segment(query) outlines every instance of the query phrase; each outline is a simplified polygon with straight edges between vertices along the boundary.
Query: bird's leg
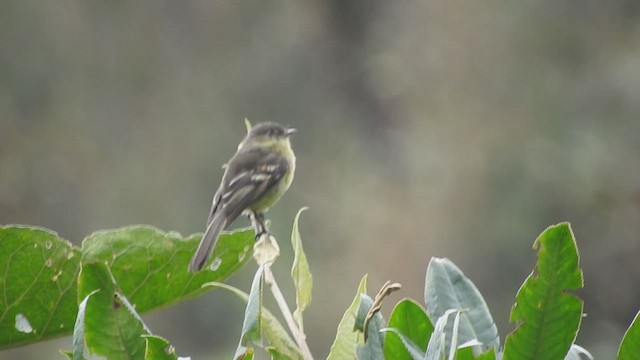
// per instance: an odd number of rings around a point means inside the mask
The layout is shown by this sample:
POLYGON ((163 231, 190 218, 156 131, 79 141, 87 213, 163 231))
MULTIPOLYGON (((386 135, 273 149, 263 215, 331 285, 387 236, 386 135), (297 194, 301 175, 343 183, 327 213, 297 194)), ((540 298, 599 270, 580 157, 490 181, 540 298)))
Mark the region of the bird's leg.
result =
POLYGON ((262 235, 268 233, 269 233, 266 227, 265 222, 264 214, 262 213, 258 213, 254 211, 249 211, 248 215, 250 222, 251 222, 254 229, 256 239, 257 239, 262 235))

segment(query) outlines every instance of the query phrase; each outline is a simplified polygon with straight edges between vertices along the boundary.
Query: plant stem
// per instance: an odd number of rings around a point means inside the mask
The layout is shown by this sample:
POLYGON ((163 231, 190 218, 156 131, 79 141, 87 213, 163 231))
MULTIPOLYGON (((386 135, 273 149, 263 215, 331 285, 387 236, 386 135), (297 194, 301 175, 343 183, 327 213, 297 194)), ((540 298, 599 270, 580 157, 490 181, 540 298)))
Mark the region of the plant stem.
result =
POLYGON ((269 286, 274 297, 286 321, 290 331, 292 334, 305 360, 313 360, 313 358, 309 348, 306 342, 306 336, 299 328, 296 323, 280 289, 270 268, 270 264, 265 264, 264 268, 265 274, 265 283, 269 286))

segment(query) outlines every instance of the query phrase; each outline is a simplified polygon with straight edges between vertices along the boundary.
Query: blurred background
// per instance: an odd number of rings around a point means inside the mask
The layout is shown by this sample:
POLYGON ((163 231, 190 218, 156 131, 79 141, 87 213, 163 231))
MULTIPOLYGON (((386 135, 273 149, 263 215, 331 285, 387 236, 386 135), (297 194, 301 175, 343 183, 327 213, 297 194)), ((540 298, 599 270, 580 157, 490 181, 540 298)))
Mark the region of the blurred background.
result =
MULTIPOLYGON (((305 326, 312 351, 319 360, 327 356, 340 318, 354 296, 359 279, 368 272, 370 294, 388 279, 402 283, 404 288, 386 301, 385 315, 402 296, 422 300, 426 266, 431 256, 451 258, 475 283, 486 298, 503 338, 515 327, 507 322, 516 292, 535 264, 534 239, 549 225, 570 220, 577 240, 585 276, 585 317, 577 341, 600 359, 613 358, 624 332, 640 307, 640 10, 638 1, 385 1, 381 0, 283 1, 4 1, 0 20, 0 222, 46 226, 77 245, 92 231, 139 223, 188 234, 203 231, 210 204, 226 162, 245 133, 244 120, 281 122, 299 129, 293 141, 298 159, 297 176, 290 191, 269 214, 283 252, 274 271, 284 291, 292 295, 288 272, 292 259, 288 236, 297 209, 309 205, 299 224, 314 277, 313 305, 307 310, 305 326)), ((199 359, 227 358, 237 344, 244 308, 232 295, 216 290, 200 298, 144 315, 151 329, 175 344, 179 354, 199 359)), ((70 337, 0 353, 0 359, 60 359, 57 349, 72 347, 70 337)), ((247 291, 256 265, 251 263, 229 282, 247 291)))

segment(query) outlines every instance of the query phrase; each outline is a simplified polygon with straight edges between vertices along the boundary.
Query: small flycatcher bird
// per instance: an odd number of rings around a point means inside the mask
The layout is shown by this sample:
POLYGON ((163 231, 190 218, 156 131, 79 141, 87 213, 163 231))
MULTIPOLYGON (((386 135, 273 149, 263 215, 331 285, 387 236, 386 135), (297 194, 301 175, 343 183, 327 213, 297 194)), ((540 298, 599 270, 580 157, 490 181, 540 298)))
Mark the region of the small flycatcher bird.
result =
POLYGON ((264 222, 264 213, 279 200, 282 195, 287 191, 293 179, 295 170, 295 157, 290 144, 290 137, 296 130, 271 122, 266 122, 254 125, 239 145, 237 151, 228 162, 220 185, 214 197, 207 223, 206 229, 198 248, 189 265, 189 271, 194 272, 202 269, 210 256, 215 243, 220 233, 228 227, 241 213, 248 215, 254 225, 257 237, 267 232, 264 222))

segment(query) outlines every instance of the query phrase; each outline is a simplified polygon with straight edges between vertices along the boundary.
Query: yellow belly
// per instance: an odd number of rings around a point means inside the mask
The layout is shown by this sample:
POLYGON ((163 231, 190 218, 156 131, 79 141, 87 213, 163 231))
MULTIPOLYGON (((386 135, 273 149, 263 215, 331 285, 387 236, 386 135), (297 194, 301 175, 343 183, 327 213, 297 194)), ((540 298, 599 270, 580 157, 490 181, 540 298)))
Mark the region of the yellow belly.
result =
POLYGON ((290 146, 287 146, 280 150, 287 153, 287 158, 290 159, 289 164, 290 171, 274 186, 268 191, 258 200, 251 205, 249 208, 255 212, 261 213, 265 212, 277 202, 283 194, 287 191, 291 184, 294 177, 295 169, 295 156, 290 146))

